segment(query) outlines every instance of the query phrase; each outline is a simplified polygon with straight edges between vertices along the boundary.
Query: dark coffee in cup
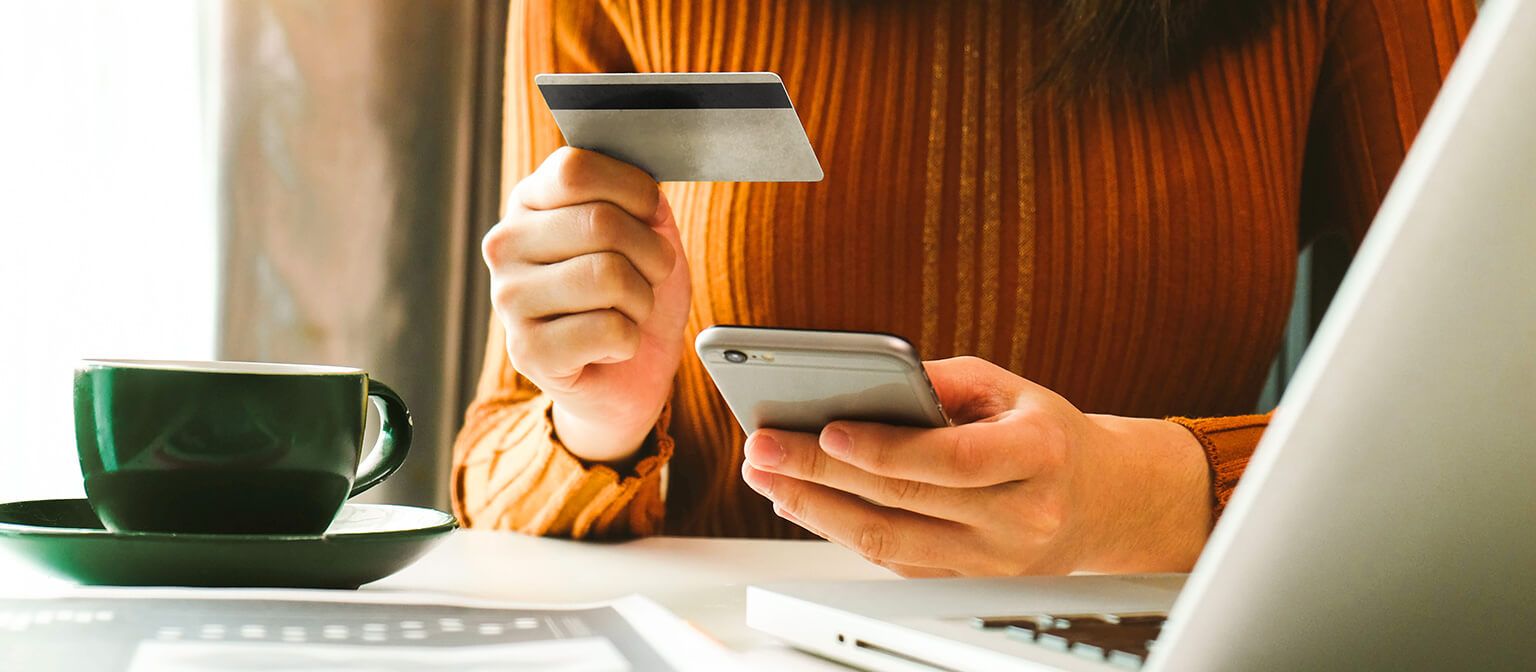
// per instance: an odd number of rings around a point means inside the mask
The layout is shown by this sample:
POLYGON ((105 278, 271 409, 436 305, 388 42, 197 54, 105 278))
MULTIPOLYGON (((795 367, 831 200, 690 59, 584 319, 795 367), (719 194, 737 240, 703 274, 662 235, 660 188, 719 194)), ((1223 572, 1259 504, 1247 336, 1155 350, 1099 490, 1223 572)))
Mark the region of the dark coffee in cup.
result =
POLYGON ((412 427, 406 405, 391 389, 353 368, 261 363, 86 360, 75 370, 74 395, 77 445, 87 498, 106 527, 112 531, 255 534, 319 534, 326 529, 346 499, 381 482, 401 465, 409 448, 412 427), (359 472, 367 402, 371 397, 382 419, 378 442, 359 472))

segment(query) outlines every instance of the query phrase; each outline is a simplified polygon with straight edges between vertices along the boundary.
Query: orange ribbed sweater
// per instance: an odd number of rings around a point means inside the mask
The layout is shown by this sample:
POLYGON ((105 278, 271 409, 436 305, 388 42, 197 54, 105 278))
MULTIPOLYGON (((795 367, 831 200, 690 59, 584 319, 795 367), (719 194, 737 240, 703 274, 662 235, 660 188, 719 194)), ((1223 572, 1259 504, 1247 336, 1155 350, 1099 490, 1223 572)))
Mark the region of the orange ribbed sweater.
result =
MULTIPOLYGON (((926 359, 975 354, 1054 389, 1085 411, 1149 417, 1181 416, 1207 450, 1218 509, 1231 492, 1267 420, 1250 414, 1279 344, 1291 299, 1299 243, 1326 230, 1361 237, 1474 17, 1473 0, 1291 0, 1268 30, 1238 47, 1213 52, 1188 76, 1158 88, 1071 97, 1035 92, 1030 84, 1052 48, 1044 2, 789 0, 512 0, 506 78, 504 184, 509 188, 563 142, 531 81, 540 72, 774 71, 781 74, 828 175, 818 184, 667 184, 694 277, 692 315, 685 338, 717 323, 895 332, 912 340, 926 359)), ((652 534, 806 537, 740 481, 743 435, 697 361, 685 354, 670 404, 643 459, 626 472, 581 463, 554 438, 546 399, 507 364, 503 331, 492 319, 483 377, 454 451, 451 491, 457 514, 468 526, 577 537, 652 534)))

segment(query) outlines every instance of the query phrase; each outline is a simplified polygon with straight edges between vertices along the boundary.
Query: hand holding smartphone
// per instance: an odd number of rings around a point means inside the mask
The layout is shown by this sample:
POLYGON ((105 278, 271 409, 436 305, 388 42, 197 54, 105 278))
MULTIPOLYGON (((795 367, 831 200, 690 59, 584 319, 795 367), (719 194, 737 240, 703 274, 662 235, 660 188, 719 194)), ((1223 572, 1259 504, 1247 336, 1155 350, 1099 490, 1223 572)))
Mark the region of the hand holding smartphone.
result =
POLYGON ((878 333, 766 328, 722 325, 704 329, 695 340, 697 354, 741 426, 749 434, 761 428, 816 433, 833 420, 847 420, 932 428, 950 425, 913 345, 898 336, 878 333))

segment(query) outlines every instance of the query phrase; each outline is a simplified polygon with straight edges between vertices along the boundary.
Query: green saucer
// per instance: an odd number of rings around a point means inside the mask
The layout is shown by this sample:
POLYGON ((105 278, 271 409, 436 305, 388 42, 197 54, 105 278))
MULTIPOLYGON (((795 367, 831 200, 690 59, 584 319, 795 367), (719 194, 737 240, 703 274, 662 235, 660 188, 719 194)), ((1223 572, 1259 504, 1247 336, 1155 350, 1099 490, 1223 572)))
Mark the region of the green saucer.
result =
POLYGON ((105 530, 85 499, 67 499, 0 503, 0 550, 12 552, 55 574, 89 585, 235 587, 352 588, 383 578, 411 564, 457 527, 453 517, 438 510, 394 505, 346 504, 328 530, 321 536, 229 535, 156 533, 113 533, 105 530))

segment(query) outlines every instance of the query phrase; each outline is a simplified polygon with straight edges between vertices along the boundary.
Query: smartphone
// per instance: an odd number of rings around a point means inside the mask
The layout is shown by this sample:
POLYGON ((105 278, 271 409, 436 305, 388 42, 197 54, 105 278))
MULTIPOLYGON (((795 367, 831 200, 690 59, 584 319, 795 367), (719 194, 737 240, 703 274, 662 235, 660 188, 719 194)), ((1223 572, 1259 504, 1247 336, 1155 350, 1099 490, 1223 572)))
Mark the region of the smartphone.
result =
POLYGON ((749 434, 761 428, 817 433, 828 423, 839 419, 920 427, 944 427, 950 424, 912 344, 898 336, 879 333, 767 328, 721 325, 704 329, 695 340, 696 352, 743 429, 749 434))

